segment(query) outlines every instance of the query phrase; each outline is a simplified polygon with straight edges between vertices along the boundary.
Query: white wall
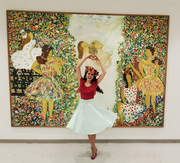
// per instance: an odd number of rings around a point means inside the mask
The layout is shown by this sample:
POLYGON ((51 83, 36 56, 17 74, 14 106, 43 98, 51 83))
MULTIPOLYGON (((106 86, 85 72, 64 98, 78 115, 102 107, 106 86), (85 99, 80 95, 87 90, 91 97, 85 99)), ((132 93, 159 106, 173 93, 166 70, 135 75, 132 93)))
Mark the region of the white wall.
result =
POLYGON ((164 128, 115 128, 107 130, 97 136, 98 139, 180 139, 180 103, 179 105, 180 97, 179 93, 180 89, 179 87, 180 77, 180 54, 179 50, 180 42, 180 0, 107 0, 49 0, 51 1, 43 0, 33 0, 29 1, 23 0, 0 0, 0 78, 0 139, 86 139, 86 136, 77 135, 64 128, 50 128, 28 127, 30 128, 22 127, 11 127, 10 120, 10 112, 9 89, 8 62, 7 39, 6 10, 24 10, 47 11, 69 12, 98 13, 132 14, 137 14, 170 15, 169 38, 168 60, 167 67, 166 101, 165 104, 165 119, 164 128))

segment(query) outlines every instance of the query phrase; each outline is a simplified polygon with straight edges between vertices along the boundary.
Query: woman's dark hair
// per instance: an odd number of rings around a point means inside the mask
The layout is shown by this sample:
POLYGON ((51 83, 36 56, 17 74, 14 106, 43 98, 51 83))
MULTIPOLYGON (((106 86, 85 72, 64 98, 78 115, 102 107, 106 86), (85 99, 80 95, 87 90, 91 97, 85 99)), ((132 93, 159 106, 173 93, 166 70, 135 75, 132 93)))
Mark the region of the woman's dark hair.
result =
MULTIPOLYGON (((102 90, 99 86, 97 86, 96 91, 101 93, 104 94, 104 92, 102 90)), ((91 81, 92 84, 94 82, 97 81, 96 77, 95 75, 91 81)), ((83 80, 86 81, 87 79, 86 77, 87 73, 87 72, 85 72, 83 80)))
POLYGON ((147 46, 146 49, 149 49, 151 52, 153 56, 154 54, 155 49, 153 47, 149 46, 147 46))
MULTIPOLYGON (((127 74, 124 73, 123 75, 123 79, 125 82, 125 88, 128 88, 128 83, 126 77, 127 74)), ((131 77, 132 80, 132 73, 131 72, 128 73, 131 77)))
MULTIPOLYGON (((158 64, 161 65, 163 63, 159 58, 155 57, 153 61, 152 59, 152 63, 156 63, 154 62, 158 61, 158 64)), ((147 46, 146 49, 149 49, 151 52, 153 56, 154 54, 155 49, 153 47, 149 46, 147 46)))
POLYGON ((48 45, 44 45, 42 48, 42 51, 41 56, 37 56, 36 59, 39 64, 45 64, 47 62, 47 58, 49 53, 53 48, 52 47, 48 45))

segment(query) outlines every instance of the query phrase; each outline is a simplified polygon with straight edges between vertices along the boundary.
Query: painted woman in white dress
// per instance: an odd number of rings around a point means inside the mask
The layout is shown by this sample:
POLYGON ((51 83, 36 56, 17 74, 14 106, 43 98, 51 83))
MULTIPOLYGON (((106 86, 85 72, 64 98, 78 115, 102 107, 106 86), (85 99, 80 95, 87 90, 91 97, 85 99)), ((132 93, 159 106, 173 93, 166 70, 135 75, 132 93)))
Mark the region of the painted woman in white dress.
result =
POLYGON ((22 40, 21 39, 20 49, 21 50, 17 51, 11 55, 11 60, 14 68, 17 69, 31 69, 32 64, 33 64, 36 59, 36 57, 41 55, 42 51, 42 49, 40 48, 34 48, 36 42, 37 41, 33 40, 33 34, 29 31, 25 30, 21 30, 22 40))
MULTIPOLYGON (((137 89, 137 83, 133 83, 132 85, 132 75, 130 69, 126 69, 123 75, 124 79, 124 80, 126 83, 126 84, 125 88, 121 88, 121 94, 122 102, 118 102, 117 104, 118 112, 120 119, 121 124, 124 124, 124 122, 128 124, 128 123, 132 125, 133 125, 138 118, 138 114, 144 110, 143 106, 140 105, 136 103, 137 89)), ((139 77, 141 80, 142 78, 142 77, 139 72, 134 69, 134 70, 139 77)))

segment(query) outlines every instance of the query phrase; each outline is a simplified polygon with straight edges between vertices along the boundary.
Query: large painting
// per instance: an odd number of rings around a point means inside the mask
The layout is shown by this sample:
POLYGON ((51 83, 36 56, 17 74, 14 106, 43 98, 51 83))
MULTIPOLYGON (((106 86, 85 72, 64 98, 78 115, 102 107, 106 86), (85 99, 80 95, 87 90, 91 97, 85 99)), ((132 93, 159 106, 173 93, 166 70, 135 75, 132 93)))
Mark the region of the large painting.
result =
MULTIPOLYGON (((108 71, 100 86, 103 90, 104 94, 97 94, 95 98, 95 102, 102 107, 111 111, 117 113, 118 117, 114 123, 114 127, 145 127, 149 126, 156 127, 164 127, 165 98, 168 40, 169 16, 165 15, 132 15, 76 13, 49 12, 35 11, 23 11, 7 10, 7 17, 8 50, 9 64, 10 96, 11 125, 14 127, 31 127, 35 126, 56 127, 65 127, 75 111, 80 98, 77 92, 79 84, 77 80, 75 68, 78 62, 84 57, 89 54, 97 55, 108 71)), ((95 60, 87 60, 82 66, 90 65, 101 72, 100 66, 95 60)), ((82 74, 85 72, 82 67, 82 74)))

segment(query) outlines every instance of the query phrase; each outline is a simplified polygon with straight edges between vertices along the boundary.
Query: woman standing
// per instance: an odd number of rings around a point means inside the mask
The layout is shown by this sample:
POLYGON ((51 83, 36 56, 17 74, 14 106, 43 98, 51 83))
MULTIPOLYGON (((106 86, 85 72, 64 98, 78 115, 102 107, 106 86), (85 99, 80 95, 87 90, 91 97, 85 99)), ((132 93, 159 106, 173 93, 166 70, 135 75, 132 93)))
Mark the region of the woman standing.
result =
MULTIPOLYGON (((136 82, 138 87, 141 92, 142 90, 143 95, 145 95, 145 100, 146 108, 148 109, 146 113, 145 112, 144 117, 147 117, 150 111, 150 104, 154 107, 152 108, 153 114, 153 118, 155 118, 156 114, 156 96, 160 95, 163 91, 164 90, 164 86, 158 75, 159 75, 159 65, 163 64, 162 63, 162 61, 156 57, 155 50, 153 47, 148 46, 147 48, 146 46, 146 56, 149 58, 146 60, 140 60, 139 65, 139 69, 141 73, 142 78, 141 78, 136 82)), ((135 68, 132 65, 128 65, 127 69, 128 68, 132 68, 135 72, 135 68)))
POLYGON ((148 60, 142 60, 139 64, 139 68, 143 77, 143 78, 139 84, 139 88, 143 93, 146 97, 145 96, 146 107, 149 108, 151 103, 153 107, 152 112, 153 110, 153 118, 155 118, 156 114, 156 96, 160 95, 163 91, 164 90, 164 86, 162 82, 159 78, 158 76, 159 74, 159 65, 163 64, 162 63, 162 61, 156 57, 156 56, 154 53, 155 51, 153 47, 146 47, 146 54, 148 58, 148 60))
POLYGON ((51 47, 48 45, 44 45, 42 49, 42 54, 35 59, 37 60, 33 63, 32 68, 35 72, 40 74, 43 76, 36 80, 28 86, 25 92, 26 96, 27 96, 31 99, 39 100, 42 101, 43 106, 42 107, 43 109, 42 114, 40 113, 41 118, 45 120, 46 119, 47 109, 48 111, 47 106, 49 106, 49 113, 50 119, 53 119, 57 117, 57 115, 53 115, 54 100, 62 98, 63 92, 57 80, 54 78, 56 74, 59 75, 61 74, 60 68, 65 64, 64 61, 56 57, 52 57, 52 47, 51 47))
POLYGON ((102 81, 106 73, 106 70, 97 56, 91 55, 89 55, 84 58, 81 61, 77 66, 76 69, 77 77, 80 84, 80 86, 78 90, 79 93, 80 91, 81 98, 79 102, 79 104, 73 116, 69 122, 67 126, 67 128, 71 128, 74 132, 82 134, 87 134, 91 145, 92 155, 91 154, 91 159, 95 159, 97 155, 97 149, 95 145, 96 135, 98 133, 102 131, 107 128, 111 128, 113 126, 115 119, 116 121, 117 116, 116 114, 107 110, 97 107, 94 102, 94 97, 96 93, 96 91, 103 93, 103 91, 99 88, 98 84, 102 81), (98 77, 98 72, 93 67, 87 66, 86 66, 84 78, 82 78, 80 68, 83 63, 86 59, 90 59, 98 61, 101 66, 102 72, 102 74, 96 79, 97 75, 98 77))

